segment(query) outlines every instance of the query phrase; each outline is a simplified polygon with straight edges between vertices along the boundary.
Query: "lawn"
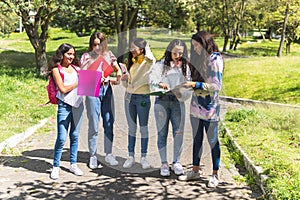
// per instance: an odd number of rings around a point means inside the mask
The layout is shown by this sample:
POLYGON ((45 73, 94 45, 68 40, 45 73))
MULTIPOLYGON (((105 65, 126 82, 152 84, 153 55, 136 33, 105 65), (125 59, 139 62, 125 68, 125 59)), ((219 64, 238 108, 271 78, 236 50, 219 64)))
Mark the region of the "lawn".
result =
POLYGON ((300 105, 300 81, 299 77, 300 73, 300 56, 284 56, 280 58, 274 57, 261 57, 241 58, 228 60, 225 62, 224 83, 224 87, 223 94, 228 96, 267 101, 290 104, 300 105))
POLYGON ((262 167, 264 171, 263 173, 269 177, 266 182, 267 190, 266 198, 270 198, 271 195, 274 199, 300 199, 300 156, 299 152, 300 142, 300 115, 299 110, 288 108, 283 108, 273 107, 269 108, 257 106, 253 107, 248 106, 242 109, 234 110, 229 110, 226 116, 226 126, 230 129, 234 139, 253 161, 255 165, 262 167))

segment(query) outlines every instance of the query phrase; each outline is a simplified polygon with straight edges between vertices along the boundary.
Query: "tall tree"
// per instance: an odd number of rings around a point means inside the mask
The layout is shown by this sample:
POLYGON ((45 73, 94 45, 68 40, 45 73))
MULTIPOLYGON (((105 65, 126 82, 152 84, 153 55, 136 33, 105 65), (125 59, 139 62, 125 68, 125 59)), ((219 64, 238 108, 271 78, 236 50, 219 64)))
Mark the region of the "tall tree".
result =
POLYGON ((221 26, 223 31, 224 37, 223 51, 225 52, 227 49, 227 48, 230 38, 232 38, 233 28, 234 17, 232 15, 233 10, 231 9, 232 7, 233 2, 230 0, 223 0, 222 10, 221 14, 221 26))
POLYGON ((241 36, 240 33, 241 27, 243 23, 244 16, 246 9, 246 1, 244 0, 242 0, 238 2, 236 6, 236 21, 234 27, 233 33, 233 37, 232 41, 230 45, 230 49, 236 50, 237 49, 237 45, 239 44, 241 36))
POLYGON ((281 13, 282 19, 280 30, 281 30, 281 35, 280 44, 277 52, 277 56, 280 57, 282 54, 284 43, 286 43, 286 53, 289 53, 291 43, 295 40, 300 33, 298 28, 300 25, 300 17, 299 19, 300 11, 300 0, 290 0, 288 1, 280 1, 281 5, 282 6, 278 6, 277 13, 281 13))
POLYGON ((31 2, 27 0, 4 0, 10 7, 14 9, 15 13, 22 18, 23 26, 30 41, 35 51, 36 65, 36 72, 37 76, 43 75, 47 67, 46 47, 46 43, 48 36, 48 32, 49 24, 52 19, 53 15, 59 11, 60 6, 58 1, 53 0, 49 0, 35 1, 31 2))
POLYGON ((117 51, 118 58, 118 62, 123 62, 126 54, 126 50, 128 46, 128 36, 132 41, 136 35, 136 31, 135 27, 137 27, 137 22, 138 12, 141 7, 142 3, 142 0, 129 0, 124 1, 120 0, 110 0, 110 1, 114 7, 115 20, 115 24, 116 30, 118 37, 118 53, 117 51), (130 32, 130 28, 134 28, 131 30, 130 32), (127 35, 129 34, 130 36, 127 35))
POLYGON ((286 6, 284 20, 282 27, 281 35, 280 44, 277 52, 277 56, 280 57, 282 53, 282 51, 284 44, 286 33, 286 29, 288 21, 289 13, 290 5, 288 1, 286 4, 286 6))

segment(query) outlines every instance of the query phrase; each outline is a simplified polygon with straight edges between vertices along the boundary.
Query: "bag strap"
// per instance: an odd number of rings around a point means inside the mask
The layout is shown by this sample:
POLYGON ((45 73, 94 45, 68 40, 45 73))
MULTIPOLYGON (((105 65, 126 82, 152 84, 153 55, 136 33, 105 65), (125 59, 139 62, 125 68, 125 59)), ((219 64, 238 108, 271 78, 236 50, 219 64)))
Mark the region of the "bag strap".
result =
MULTIPOLYGON (((62 79, 63 82, 64 80, 64 73, 62 69, 62 66, 59 64, 57 67, 59 71, 59 73, 62 79)), ((50 103, 50 99, 47 103, 43 104, 40 104, 38 105, 42 107, 45 106, 50 103)), ((52 72, 50 76, 52 76, 52 80, 53 78, 52 72)), ((75 68, 74 66, 74 70, 75 69, 77 73, 78 73, 76 69, 75 68)))
MULTIPOLYGON (((62 78, 63 81, 64 79, 64 73, 61 65, 59 63, 58 68, 59 72, 62 78)), ((79 73, 77 67, 75 65, 71 64, 72 68, 73 67, 77 74, 79 73)))
POLYGON ((62 69, 62 66, 60 64, 57 66, 62 79, 63 82, 64 80, 64 73, 62 69))
POLYGON ((78 71, 77 66, 76 66, 72 64, 71 65, 75 70, 78 74, 78 71))

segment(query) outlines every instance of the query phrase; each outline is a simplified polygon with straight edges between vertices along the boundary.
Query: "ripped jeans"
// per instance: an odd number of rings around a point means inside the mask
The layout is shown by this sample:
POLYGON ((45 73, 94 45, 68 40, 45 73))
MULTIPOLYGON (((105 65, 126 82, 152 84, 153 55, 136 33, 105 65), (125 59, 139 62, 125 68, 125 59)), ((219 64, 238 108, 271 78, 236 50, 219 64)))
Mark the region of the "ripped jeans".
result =
POLYGON ((171 94, 167 94, 156 98, 154 108, 154 112, 156 121, 156 125, 158 133, 158 139, 157 144, 162 164, 168 163, 167 158, 167 141, 169 129, 169 120, 172 124, 173 140, 173 163, 179 162, 183 147, 183 138, 185 119, 185 106, 184 102, 179 102, 175 95, 171 94))

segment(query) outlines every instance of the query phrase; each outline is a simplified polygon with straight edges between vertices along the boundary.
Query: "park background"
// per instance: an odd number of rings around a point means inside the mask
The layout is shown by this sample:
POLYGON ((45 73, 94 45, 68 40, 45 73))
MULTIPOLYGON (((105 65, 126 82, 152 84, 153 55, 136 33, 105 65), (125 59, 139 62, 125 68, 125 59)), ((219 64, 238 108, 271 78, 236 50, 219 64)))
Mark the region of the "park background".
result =
MULTIPOLYGON (((0 74, 0 143, 15 134, 24 131, 41 120, 50 117, 55 118, 55 106, 40 107, 39 104, 47 103, 47 96, 45 88, 48 80, 42 75, 50 57, 61 43, 69 43, 75 46, 79 57, 88 47, 89 35, 96 30, 102 31, 107 35, 109 47, 118 57, 119 61, 125 61, 129 42, 136 37, 143 37, 149 42, 156 58, 160 60, 169 41, 176 38, 182 39, 190 46, 190 36, 198 30, 205 30, 213 34, 225 59, 225 66, 222 95, 226 96, 295 105, 300 105, 300 82, 299 78, 300 68, 300 59, 299 30, 300 18, 299 1, 245 1, 239 0, 213 1, 90 1, 0 1, 1 11, 0 74)), ((278 199, 300 199, 300 160, 299 156, 300 136, 299 111, 293 108, 276 108, 254 107, 248 106, 238 110, 229 110, 226 116, 225 122, 233 134, 235 139, 245 150, 258 166, 262 166, 265 174, 270 177, 267 183, 268 189, 267 194, 278 199)), ((234 150, 231 154, 237 164, 243 165, 241 160, 234 150)), ((13 149, 6 149, 1 153, 6 154, 13 153, 13 149)), ((245 180, 253 185, 253 178, 245 176, 245 180)))

